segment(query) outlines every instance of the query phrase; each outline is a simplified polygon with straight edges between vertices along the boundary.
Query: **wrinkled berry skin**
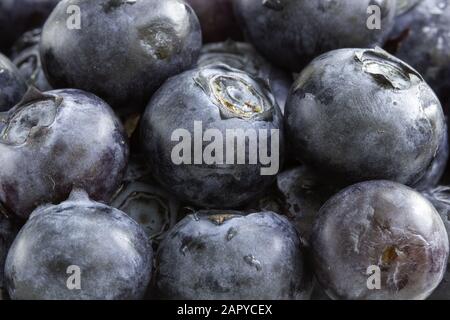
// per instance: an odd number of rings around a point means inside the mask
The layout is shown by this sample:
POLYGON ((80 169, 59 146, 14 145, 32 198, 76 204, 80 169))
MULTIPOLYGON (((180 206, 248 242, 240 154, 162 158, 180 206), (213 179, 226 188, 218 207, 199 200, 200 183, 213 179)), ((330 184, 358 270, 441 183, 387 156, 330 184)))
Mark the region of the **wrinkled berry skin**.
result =
POLYGON ((328 51, 341 48, 368 47, 381 43, 392 27, 396 4, 395 0, 374 1, 370 0, 352 0, 340 1, 318 0, 233 0, 236 15, 246 37, 266 58, 277 65, 294 72, 298 72, 313 59, 319 55, 328 51), (381 30, 370 30, 367 26, 367 20, 369 16, 367 12, 369 5, 378 5, 381 9, 381 30))
POLYGON ((39 49, 39 44, 41 32, 41 29, 35 29, 24 34, 14 45, 12 51, 11 59, 18 69, 23 78, 27 81, 28 85, 32 85, 41 91, 49 91, 53 89, 48 82, 43 71, 40 58, 39 49))
POLYGON ((399 58, 408 63, 419 71, 423 76, 427 82, 443 100, 450 100, 450 1, 446 0, 422 0, 414 7, 397 18, 394 29, 390 37, 391 41, 390 50, 399 58))
POLYGON ((302 72, 294 84, 286 104, 285 117, 287 135, 290 139, 290 147, 298 160, 303 160, 328 175, 335 176, 345 183, 384 179, 412 185, 422 177, 434 158, 446 129, 445 120, 440 102, 434 93, 417 72, 406 64, 378 48, 376 49, 343 49, 332 51, 317 58, 302 72))
POLYGON ((446 170, 449 157, 449 148, 448 133, 447 129, 445 129, 443 138, 440 143, 439 148, 435 157, 431 163, 427 170, 420 180, 413 186, 415 189, 420 191, 427 190, 437 187, 446 170))
POLYGON ((99 98, 89 93, 73 89, 51 91, 45 94, 30 91, 21 103, 4 116, 0 130, 0 200, 6 208, 21 217, 26 218, 37 206, 47 203, 55 203, 65 200, 73 187, 84 188, 92 198, 98 201, 107 201, 117 189, 125 172, 128 159, 128 144, 121 124, 109 106, 99 98))
POLYGON ((239 27, 238 27, 232 6, 232 0, 187 0, 186 2, 193 8, 200 21, 204 43, 224 41, 230 39, 238 40, 242 39, 242 34, 239 27))
POLYGON ((26 31, 42 26, 49 15, 60 0, 2 0, 0 3, 0 50, 3 52, 7 52, 12 44, 26 31))
POLYGON ((94 93, 109 103, 113 108, 128 112, 144 108, 154 91, 169 77, 179 73, 190 67, 196 61, 201 45, 201 32, 197 17, 189 6, 180 0, 146 0, 134 1, 100 0, 85 1, 81 0, 63 0, 56 8, 47 21, 43 29, 40 49, 42 64, 46 75, 51 85, 56 88, 75 88, 94 93), (71 5, 78 5, 81 11, 81 30, 66 28, 67 8, 71 5))
MULTIPOLYGON (((245 73, 224 65, 216 65, 189 71, 168 80, 155 94, 147 107, 141 122, 141 140, 144 152, 154 176, 168 191, 172 192, 182 200, 204 208, 234 208, 244 204, 262 194, 275 181, 275 174, 263 175, 264 167, 259 160, 255 165, 246 160, 244 164, 238 164, 236 160, 239 146, 243 147, 244 143, 235 143, 234 150, 226 148, 227 130, 266 130, 259 137, 255 148, 259 154, 264 145, 269 150, 277 144, 279 151, 278 163, 282 164, 284 147, 282 115, 269 89, 245 73), (195 134, 195 122, 200 122, 204 133, 209 129, 215 129, 223 136, 223 144, 217 143, 222 147, 223 163, 208 163, 203 156, 211 142, 197 141, 202 149, 200 153, 193 145, 197 138, 195 134), (173 137, 178 129, 184 129, 191 139, 188 143, 191 148, 185 154, 191 154, 190 163, 175 164, 172 156, 180 154, 176 147, 189 139, 173 137), (230 154, 234 152, 234 162, 226 164, 226 153, 230 154), (199 163, 194 163, 197 156, 203 157, 199 163), (252 104, 256 109, 247 109, 247 104, 252 104), (222 90, 225 85, 227 90, 222 90)), ((245 157, 249 157, 249 143, 248 138, 245 143, 245 157)))
POLYGON ((58 205, 46 205, 35 210, 15 240, 8 254, 5 270, 8 291, 12 299, 25 300, 71 300, 80 299, 84 300, 139 299, 143 297, 151 276, 153 252, 146 234, 138 224, 121 211, 97 202, 91 201, 84 192, 73 193, 70 199, 58 205), (80 289, 70 290, 66 284, 71 283, 68 279, 75 271, 68 272, 68 266, 78 266, 80 273, 80 289))
POLYGON ((286 219, 272 212, 261 212, 243 216, 236 212, 221 211, 200 212, 186 217, 173 228, 161 244, 156 256, 155 284, 162 298, 175 299, 213 299, 275 300, 308 299, 310 292, 310 277, 305 267, 305 256, 296 230, 286 219))
POLYGON ((25 81, 22 77, 19 71, 16 67, 8 58, 1 54, 0 55, 0 111, 6 111, 10 109, 20 101, 27 90, 27 86, 25 81))
POLYGON ((425 299, 437 286, 441 280, 446 269, 449 247, 446 229, 437 211, 426 198, 412 189, 403 185, 388 181, 377 180, 356 184, 345 189, 330 199, 321 209, 315 223, 311 240, 314 269, 318 280, 329 296, 335 299, 380 299, 392 300, 425 299), (368 289, 368 283, 374 284, 369 278, 375 271, 367 271, 370 266, 380 267, 380 289, 372 290, 368 289))
POLYGON ((220 63, 223 63, 229 66, 246 72, 255 77, 260 78, 268 83, 282 112, 284 112, 285 103, 292 83, 292 78, 285 72, 273 66, 254 49, 252 45, 242 42, 235 42, 231 41, 210 44, 203 46, 197 64, 198 67, 203 67, 220 63))

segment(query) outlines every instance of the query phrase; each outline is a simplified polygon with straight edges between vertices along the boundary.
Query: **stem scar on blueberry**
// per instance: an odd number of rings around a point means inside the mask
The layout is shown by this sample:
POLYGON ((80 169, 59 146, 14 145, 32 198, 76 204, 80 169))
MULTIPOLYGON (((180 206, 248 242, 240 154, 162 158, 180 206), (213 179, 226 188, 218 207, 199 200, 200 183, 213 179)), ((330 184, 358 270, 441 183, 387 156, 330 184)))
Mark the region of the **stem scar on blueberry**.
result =
POLYGON ((379 82, 398 90, 406 90, 424 80, 422 76, 414 69, 402 61, 389 54, 384 50, 378 47, 363 51, 359 51, 355 53, 355 59, 362 63, 363 71, 370 74, 379 82))
MULTIPOLYGON (((219 108, 222 119, 239 118, 246 120, 255 120, 270 121, 272 118, 273 106, 275 102, 273 97, 269 97, 262 92, 259 88, 261 84, 251 78, 245 73, 221 63, 216 66, 216 68, 228 71, 227 75, 216 74, 210 75, 207 74, 207 68, 202 68, 204 72, 200 72, 198 77, 194 79, 195 83, 201 87, 202 89, 215 103, 219 108)), ((264 83, 265 87, 268 84, 264 83)))
POLYGON ((208 221, 209 220, 215 224, 217 225, 221 225, 227 221, 236 217, 238 216, 234 214, 229 214, 223 213, 225 214, 215 214, 208 217, 208 221))
POLYGON ((7 115, 6 125, 1 129, 0 138, 2 143, 10 145, 20 145, 26 143, 30 136, 37 133, 40 129, 51 126, 55 119, 58 107, 60 106, 63 101, 61 97, 41 93, 38 89, 31 87, 27 92, 21 102, 8 112, 7 115))

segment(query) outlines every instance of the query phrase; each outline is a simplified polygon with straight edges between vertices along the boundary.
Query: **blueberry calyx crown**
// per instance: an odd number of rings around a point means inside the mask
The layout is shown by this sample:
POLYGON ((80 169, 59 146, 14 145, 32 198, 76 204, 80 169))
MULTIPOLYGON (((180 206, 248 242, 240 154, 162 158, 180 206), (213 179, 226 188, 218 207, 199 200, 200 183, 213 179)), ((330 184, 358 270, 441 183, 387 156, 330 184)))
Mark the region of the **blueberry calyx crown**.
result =
POLYGON ((147 184, 138 182, 132 182, 121 188, 119 193, 115 196, 111 202, 112 206, 126 213, 143 226, 151 240, 162 240, 162 237, 166 231, 168 231, 171 226, 171 210, 169 202, 162 194, 158 194, 157 190, 147 184))
POLYGON ((202 51, 197 63, 198 67, 206 67, 209 65, 216 65, 219 61, 227 65, 232 68, 240 70, 244 70, 253 77, 265 78, 264 65, 264 61, 250 44, 242 42, 237 42, 232 40, 228 40, 224 43, 210 44, 206 45, 202 51))
POLYGON ((358 50, 355 54, 355 60, 359 61, 362 65, 362 70, 367 73, 373 76, 376 81, 382 85, 391 87, 396 90, 406 90, 424 81, 421 75, 415 70, 407 64, 391 55, 382 49, 377 47, 376 49, 358 50))
POLYGON ((236 217, 238 216, 234 214, 225 213, 221 214, 215 214, 208 216, 208 220, 212 222, 217 225, 221 225, 227 221, 236 217))
POLYGON ((208 96, 219 108, 222 119, 239 118, 246 120, 259 120, 268 121, 272 120, 273 104, 274 104, 273 97, 269 98, 270 91, 241 71, 222 64, 213 67, 201 68, 198 75, 194 80, 203 90, 208 96))
POLYGON ((25 95, 21 102, 9 111, 3 119, 0 134, 0 142, 12 145, 20 145, 26 142, 30 136, 38 131, 42 128, 51 126, 55 120, 58 108, 61 104, 63 100, 61 97, 41 93, 40 91, 32 87, 31 87, 25 95))

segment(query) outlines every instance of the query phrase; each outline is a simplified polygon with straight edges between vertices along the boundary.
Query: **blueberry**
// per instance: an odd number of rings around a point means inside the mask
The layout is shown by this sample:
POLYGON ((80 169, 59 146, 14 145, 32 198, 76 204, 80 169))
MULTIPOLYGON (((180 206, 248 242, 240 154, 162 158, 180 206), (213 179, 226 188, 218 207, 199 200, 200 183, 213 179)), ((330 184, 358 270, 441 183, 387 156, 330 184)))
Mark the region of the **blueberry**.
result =
POLYGON ((323 204, 336 192, 335 188, 326 182, 310 168, 304 165, 284 171, 277 176, 277 188, 281 195, 284 210, 289 219, 294 225, 306 244, 309 244, 309 239, 311 235, 313 224, 318 213, 323 204))
POLYGON ((285 116, 287 136, 298 160, 303 160, 331 176, 335 176, 346 183, 377 179, 391 180, 410 185, 418 181, 424 174, 435 155, 446 129, 444 116, 439 100, 417 72, 408 65, 380 49, 343 49, 332 51, 317 58, 302 72, 296 81, 286 104, 285 116))
POLYGON ((25 81, 20 74, 19 70, 16 67, 8 58, 0 54, 0 111, 5 111, 10 109, 21 100, 23 96, 27 90, 27 86, 25 81))
POLYGON ((23 78, 27 81, 28 85, 34 86, 42 91, 48 91, 52 89, 46 78, 42 68, 39 51, 39 45, 41 29, 35 29, 24 34, 13 47, 13 55, 12 53, 13 62, 17 67, 23 78))
POLYGON ((396 1, 392 0, 375 1, 371 0, 354 0, 340 1, 318 0, 234 0, 234 9, 239 22, 246 36, 255 47, 272 62, 291 71, 299 71, 316 56, 334 49, 356 47, 367 47, 382 43, 384 38, 391 30, 395 13, 396 1), (367 10, 370 5, 378 5, 381 10, 381 30, 370 30, 367 26, 368 15, 367 10))
POLYGON ((0 3, 0 50, 7 52, 12 44, 26 31, 42 26, 49 15, 60 0, 2 0, 0 3))
POLYGON ((189 71, 168 80, 154 95, 143 116, 141 126, 141 142, 153 174, 160 184, 181 199, 201 207, 232 208, 242 205, 261 194, 273 183, 283 158, 283 129, 281 113, 269 89, 245 73, 224 65, 216 65, 189 71), (266 166, 261 155, 270 155, 266 166))
MULTIPOLYGON (((438 186, 436 188, 424 191, 423 194, 434 206, 440 215, 447 231, 447 234, 450 235, 450 188, 447 186, 438 186)), ((450 300, 450 269, 447 263, 447 268, 443 279, 437 288, 433 292, 428 299, 433 300, 450 300)))
POLYGON ((94 200, 108 201, 120 184, 128 161, 128 146, 122 126, 108 105, 94 95, 79 90, 67 89, 63 90, 50 91, 44 94, 32 90, 28 92, 23 101, 4 115, 0 127, 0 200, 6 208, 19 216, 26 218, 39 204, 59 202, 66 199, 73 187, 84 188, 94 200))
POLYGON ((330 297, 337 299, 424 299, 435 289, 441 280, 445 271, 449 250, 448 236, 444 225, 436 210, 427 199, 417 192, 403 185, 394 182, 377 180, 352 185, 331 198, 321 209, 314 226, 311 243, 313 252, 314 271, 320 283, 330 297), (380 281, 377 288, 377 277, 380 281))
POLYGON ((156 257, 155 281, 157 290, 162 298, 175 299, 308 299, 311 288, 310 276, 305 268, 304 253, 296 230, 286 219, 272 212, 261 212, 243 216, 237 212, 219 211, 203 211, 196 214, 187 216, 172 229, 161 244, 156 257))
POLYGON ((268 82, 271 89, 282 112, 284 112, 284 107, 292 82, 292 78, 285 72, 273 66, 264 59, 250 44, 242 42, 235 42, 229 41, 205 45, 201 51, 197 66, 202 67, 219 63, 223 63, 229 66, 246 72, 252 76, 260 78, 268 82))
POLYGON ((418 70, 429 84, 436 92, 442 100, 450 100, 450 1, 446 0, 422 0, 420 3, 402 15, 398 17, 388 45, 390 51, 398 57, 411 65, 418 70))
MULTIPOLYGON (((440 215, 447 231, 447 234, 450 235, 450 188, 447 186, 438 186, 436 188, 424 191, 423 195, 427 197, 434 206, 440 215)), ((447 263, 447 268, 443 279, 437 288, 433 292, 428 299, 433 300, 450 300, 450 269, 447 263)))
POLYGON ((90 200, 85 192, 76 190, 68 200, 58 205, 46 205, 35 210, 15 240, 8 254, 5 269, 8 291, 12 299, 97 299, 138 299, 143 297, 151 276, 152 266, 152 250, 146 234, 138 224, 121 211, 90 200), (79 275, 79 288, 76 280, 79 275))
POLYGON ((179 73, 188 68, 196 61, 201 45, 201 32, 197 17, 189 6, 180 0, 143 0, 137 1, 115 0, 63 0, 56 8, 47 21, 43 29, 40 49, 42 64, 46 75, 51 85, 56 88, 66 87, 82 89, 93 93, 104 99, 115 109, 119 109, 123 112, 130 112, 144 107, 155 90, 169 77, 179 73), (71 28, 67 28, 68 18, 67 10, 71 6, 78 6, 81 12, 80 29, 76 29, 76 20, 71 28))
POLYGON ((203 36, 204 43, 224 41, 230 38, 232 39, 239 40, 243 37, 240 29, 237 24, 232 7, 232 0, 187 0, 186 2, 190 4, 199 18, 203 36))
POLYGON ((182 204, 175 197, 160 186, 153 178, 151 174, 152 170, 146 165, 145 158, 140 154, 136 153, 132 153, 123 179, 123 183, 111 200, 111 206, 116 208, 126 213, 141 225, 152 242, 153 248, 156 249, 160 242, 164 237, 168 230, 172 228, 180 218, 181 214, 184 218, 185 215, 182 209, 182 204))
POLYGON ((419 181, 414 186, 414 188, 420 191, 431 189, 437 186, 444 174, 447 167, 447 163, 449 158, 449 149, 448 132, 446 128, 440 144, 436 155, 425 173, 419 181))
POLYGON ((177 220, 180 207, 179 201, 159 186, 156 182, 152 183, 148 181, 134 181, 129 183, 125 183, 111 202, 112 206, 124 212, 136 221, 142 226, 150 240, 156 245, 163 239, 167 231, 174 226, 177 220))
POLYGON ((278 174, 275 188, 269 189, 267 193, 253 201, 244 207, 244 211, 272 211, 287 217, 297 230, 304 245, 308 247, 314 221, 321 207, 332 195, 338 191, 309 167, 304 165, 290 168, 278 174))

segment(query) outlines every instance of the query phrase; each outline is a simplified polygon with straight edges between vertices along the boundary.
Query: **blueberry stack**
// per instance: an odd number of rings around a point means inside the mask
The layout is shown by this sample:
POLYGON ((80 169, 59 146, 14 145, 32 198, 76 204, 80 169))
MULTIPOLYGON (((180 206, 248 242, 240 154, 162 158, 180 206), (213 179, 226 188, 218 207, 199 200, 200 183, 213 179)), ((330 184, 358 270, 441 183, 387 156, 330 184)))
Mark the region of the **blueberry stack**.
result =
POLYGON ((398 300, 450 299, 447 268, 449 248, 450 175, 447 166, 449 151, 447 117, 450 87, 450 0, 348 0, 344 1, 310 0, 17 0, 0 2, 0 286, 1 299, 74 300, 174 299, 191 300, 309 300, 313 299, 398 300))

